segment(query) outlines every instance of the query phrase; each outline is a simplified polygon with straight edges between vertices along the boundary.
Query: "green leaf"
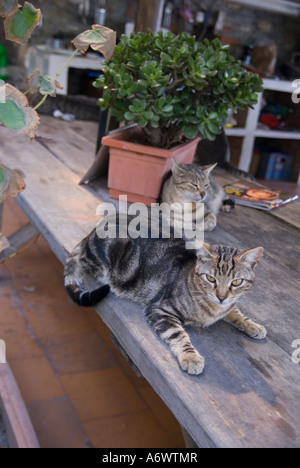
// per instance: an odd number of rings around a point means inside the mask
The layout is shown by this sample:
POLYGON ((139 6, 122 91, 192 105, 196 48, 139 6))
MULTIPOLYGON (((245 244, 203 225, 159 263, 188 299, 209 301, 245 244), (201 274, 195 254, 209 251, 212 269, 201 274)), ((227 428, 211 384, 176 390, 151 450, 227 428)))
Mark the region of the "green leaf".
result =
POLYGON ((182 129, 185 135, 188 139, 193 139, 197 136, 198 132, 198 127, 196 126, 190 126, 184 125, 182 129))
POLYGON ((13 100, 7 99, 5 103, 0 103, 0 121, 4 126, 13 130, 19 130, 25 127, 26 121, 24 113, 17 105, 13 100))
POLYGON ((160 50, 163 50, 164 49, 164 45, 160 39, 156 39, 155 44, 160 50))
POLYGON ((168 64, 172 63, 172 58, 167 54, 163 52, 162 51, 161 56, 162 62, 168 64))
POLYGON ((164 106, 163 108, 163 112, 165 113, 169 113, 173 111, 173 105, 169 105, 171 104, 164 106))
POLYGON ((57 96, 56 95, 56 88, 63 89, 63 87, 56 79, 51 77, 47 75, 41 75, 39 79, 40 88, 39 92, 43 95, 49 95, 53 97, 57 96))
POLYGON ((147 126, 146 125, 148 124, 147 118, 146 120, 144 116, 140 116, 142 117, 138 118, 137 122, 139 126, 143 128, 147 126))
POLYGON ((211 121, 209 119, 207 122, 207 126, 210 132, 214 134, 218 134, 219 130, 219 126, 211 121))
POLYGON ((124 115, 125 119, 128 121, 130 121, 134 119, 134 117, 133 113, 129 112, 126 112, 124 115))
POLYGON ((43 95, 49 95, 55 98, 57 88, 62 89, 64 88, 61 85, 56 79, 51 77, 47 75, 42 75, 38 69, 35 69, 31 74, 28 79, 29 92, 32 94, 39 92, 43 95))
POLYGON ((41 11, 35 8, 31 3, 25 2, 23 9, 18 9, 14 14, 6 18, 4 22, 5 29, 6 39, 23 45, 27 44, 28 41, 33 31, 40 21, 41 11))
POLYGON ((144 119, 151 120, 152 120, 154 116, 153 112, 151 111, 147 111, 143 113, 143 116, 146 118, 144 119))
POLYGON ((212 55, 214 56, 211 56, 209 60, 206 62, 206 66, 210 69, 213 69, 216 65, 218 57, 216 55, 212 55))
POLYGON ((4 88, 5 94, 5 98, 4 102, 0 102, 0 122, 6 127, 18 133, 25 133, 32 139, 34 136, 39 123, 39 118, 36 112, 28 106, 28 101, 25 95, 9 84, 6 84, 4 88))

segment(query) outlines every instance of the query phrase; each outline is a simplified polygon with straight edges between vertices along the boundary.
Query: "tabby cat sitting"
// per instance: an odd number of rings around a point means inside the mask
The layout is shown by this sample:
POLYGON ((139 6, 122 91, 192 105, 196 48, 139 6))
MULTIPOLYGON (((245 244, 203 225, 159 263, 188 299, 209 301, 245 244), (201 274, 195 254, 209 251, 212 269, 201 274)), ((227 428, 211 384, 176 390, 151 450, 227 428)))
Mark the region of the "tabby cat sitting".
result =
POLYGON ((204 367, 204 359, 193 346, 184 326, 190 324, 206 327, 222 319, 253 338, 262 339, 266 336, 266 329, 243 315, 235 303, 250 289, 254 279, 254 270, 263 251, 261 247, 250 250, 242 251, 235 248, 196 243, 194 250, 186 250, 184 239, 116 238, 100 239, 95 230, 82 241, 70 255, 65 267, 64 274, 65 286, 70 296, 77 304, 85 306, 94 306, 111 291, 117 295, 141 303, 144 307, 147 320, 157 334, 169 347, 177 359, 182 370, 190 374, 201 374, 204 367), (84 276, 86 272, 104 285, 91 292, 86 291, 84 287, 84 276))
POLYGON ((203 211, 197 211, 197 204, 204 203, 204 223, 203 225, 204 231, 211 231, 217 226, 217 216, 220 210, 228 211, 232 208, 233 202, 227 199, 227 196, 222 186, 216 180, 211 173, 217 164, 205 166, 200 166, 197 164, 183 164, 178 162, 173 157, 172 162, 171 176, 165 182, 162 189, 161 198, 161 203, 167 203, 174 206, 174 220, 182 218, 182 210, 185 203, 190 203, 192 207, 192 212, 193 222, 199 227, 203 218, 203 211))

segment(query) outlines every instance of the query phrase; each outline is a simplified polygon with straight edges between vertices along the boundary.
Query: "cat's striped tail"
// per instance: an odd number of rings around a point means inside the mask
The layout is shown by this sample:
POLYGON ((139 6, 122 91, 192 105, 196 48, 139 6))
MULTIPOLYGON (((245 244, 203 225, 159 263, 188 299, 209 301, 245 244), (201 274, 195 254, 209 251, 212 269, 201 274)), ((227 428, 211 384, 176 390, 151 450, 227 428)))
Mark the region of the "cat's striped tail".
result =
POLYGON ((75 285, 69 285, 65 286, 68 293, 72 300, 79 305, 85 307, 92 307, 94 306, 107 296, 110 291, 110 285, 104 285, 93 291, 89 291, 81 290, 75 285))
POLYGON ((93 307, 99 302, 107 296, 110 291, 110 285, 104 285, 92 291, 88 291, 84 289, 83 284, 83 273, 82 268, 80 265, 80 261, 81 245, 78 245, 70 255, 66 263, 64 270, 64 282, 65 288, 72 300, 77 304, 84 307, 93 307))

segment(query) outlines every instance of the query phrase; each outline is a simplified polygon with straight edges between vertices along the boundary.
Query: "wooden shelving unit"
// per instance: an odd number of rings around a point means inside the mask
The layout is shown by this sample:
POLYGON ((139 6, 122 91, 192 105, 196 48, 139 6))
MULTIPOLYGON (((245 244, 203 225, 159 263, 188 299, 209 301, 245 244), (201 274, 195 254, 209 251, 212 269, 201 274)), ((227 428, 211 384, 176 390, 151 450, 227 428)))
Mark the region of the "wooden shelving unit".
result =
MULTIPOLYGON (((243 140, 241 154, 239 164, 239 168, 246 171, 249 171, 252 158, 256 138, 285 139, 296 140, 300 140, 300 128, 298 132, 291 131, 269 130, 263 130, 258 128, 258 124, 261 108, 263 93, 260 93, 257 105, 253 109, 249 109, 247 116, 245 128, 235 127, 237 128, 226 129, 226 134, 229 136, 241 137, 243 140)), ((292 81, 288 81, 268 79, 264 79, 264 90, 270 90, 288 93, 292 94, 295 90, 295 88, 292 81)), ((300 174, 299 172, 298 183, 300 185, 300 174)))

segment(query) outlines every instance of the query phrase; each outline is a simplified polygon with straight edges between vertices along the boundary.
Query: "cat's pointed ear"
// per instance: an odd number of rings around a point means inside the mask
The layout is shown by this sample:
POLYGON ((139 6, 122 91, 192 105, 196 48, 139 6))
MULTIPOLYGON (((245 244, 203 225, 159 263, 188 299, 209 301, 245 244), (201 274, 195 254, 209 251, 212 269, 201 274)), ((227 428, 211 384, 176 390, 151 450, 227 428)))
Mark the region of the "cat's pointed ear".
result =
POLYGON ((264 249, 262 247, 258 247, 253 249, 247 250, 241 253, 236 259, 238 261, 250 264, 253 269, 255 268, 257 264, 263 253, 264 249))
POLYGON ((195 248, 197 252, 197 257, 199 258, 207 257, 213 259, 211 258, 216 258, 217 256, 214 250, 214 247, 209 244, 206 243, 197 239, 193 240, 194 248, 195 248))
POLYGON ((184 168, 181 163, 177 161, 174 157, 173 155, 172 158, 172 168, 171 168, 173 173, 179 172, 184 169, 184 168))
POLYGON ((216 163, 214 164, 205 166, 202 168, 204 172, 208 173, 206 174, 209 175, 212 171, 215 167, 216 167, 218 163, 216 163))

